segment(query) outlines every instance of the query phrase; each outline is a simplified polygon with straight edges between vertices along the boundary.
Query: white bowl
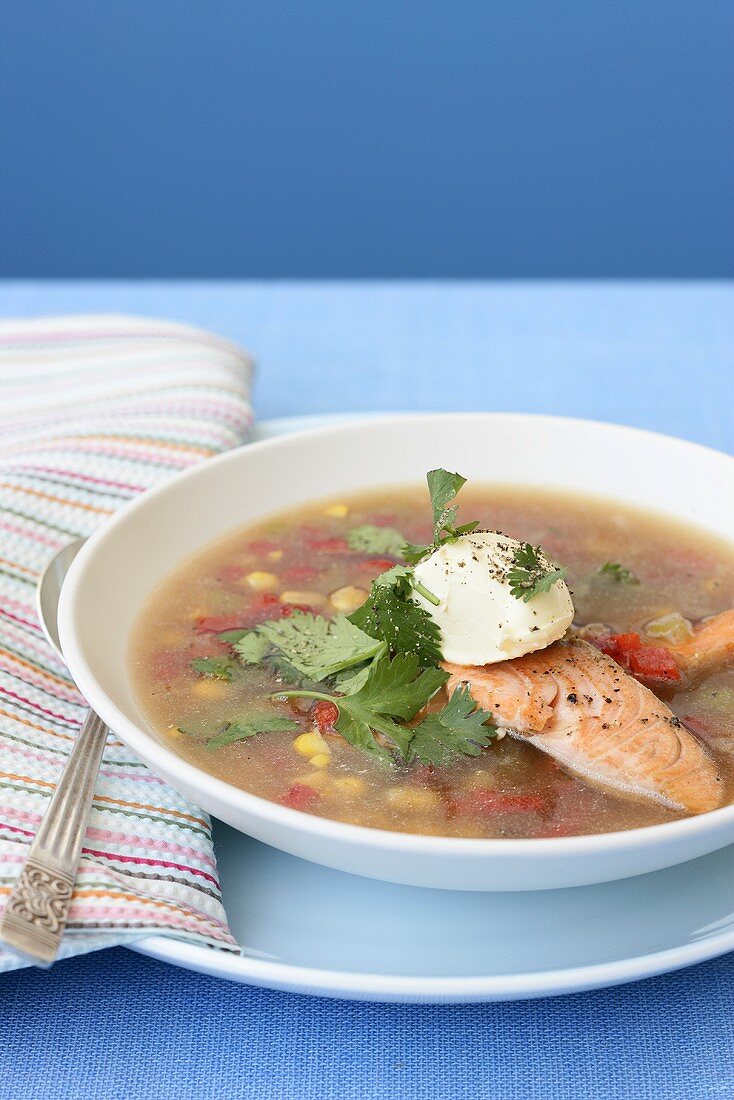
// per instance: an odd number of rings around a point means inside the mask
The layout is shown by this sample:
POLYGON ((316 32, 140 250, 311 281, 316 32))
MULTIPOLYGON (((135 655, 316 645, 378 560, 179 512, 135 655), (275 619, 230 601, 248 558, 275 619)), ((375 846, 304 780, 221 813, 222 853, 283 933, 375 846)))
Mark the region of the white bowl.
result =
POLYGON ((127 645, 138 611, 155 586, 179 563, 235 527, 316 498, 387 485, 423 481, 426 470, 439 466, 456 469, 472 481, 542 485, 603 495, 674 516, 734 542, 734 458, 681 440, 618 426, 568 419, 508 414, 439 414, 392 417, 321 429, 252 444, 202 464, 135 500, 92 537, 75 560, 62 592, 58 625, 64 654, 79 688, 108 725, 157 773, 207 811, 253 837, 298 856, 345 871, 411 885, 468 890, 546 889, 595 883, 640 874, 689 860, 734 842, 734 805, 677 822, 629 831, 572 838, 501 840, 428 837, 354 826, 302 813, 247 793, 204 772, 179 757, 150 730, 134 698, 127 667, 127 645))

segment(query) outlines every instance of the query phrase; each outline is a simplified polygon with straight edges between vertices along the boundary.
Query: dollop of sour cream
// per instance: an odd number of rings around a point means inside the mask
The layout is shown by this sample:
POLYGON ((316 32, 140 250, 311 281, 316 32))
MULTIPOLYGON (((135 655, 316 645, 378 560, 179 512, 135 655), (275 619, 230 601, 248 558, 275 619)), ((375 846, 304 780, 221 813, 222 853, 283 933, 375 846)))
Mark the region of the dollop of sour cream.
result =
MULTIPOLYGON (((503 661, 542 649, 561 638, 573 621, 574 609, 569 589, 563 580, 558 580, 549 591, 540 593, 527 602, 512 595, 507 575, 512 567, 516 550, 523 544, 501 533, 480 531, 465 535, 444 544, 415 567, 415 578, 440 601, 435 606, 416 591, 415 598, 429 613, 440 629, 444 659, 457 664, 482 665, 503 661)), ((541 564, 554 568, 540 553, 541 564)))

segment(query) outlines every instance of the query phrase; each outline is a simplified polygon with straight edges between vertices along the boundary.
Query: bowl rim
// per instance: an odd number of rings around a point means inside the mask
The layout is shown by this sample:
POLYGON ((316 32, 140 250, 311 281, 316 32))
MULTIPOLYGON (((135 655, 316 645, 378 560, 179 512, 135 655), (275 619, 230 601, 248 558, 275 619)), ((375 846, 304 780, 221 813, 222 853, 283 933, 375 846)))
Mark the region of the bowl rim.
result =
MULTIPOLYGON (((242 460, 244 454, 279 451, 305 441, 342 435, 358 426, 377 431, 405 423, 481 419, 512 424, 531 419, 560 427, 581 425, 623 437, 659 441, 684 451, 707 454, 734 467, 734 456, 699 443, 663 433, 592 419, 517 412, 437 412, 372 415, 355 413, 354 419, 316 426, 240 445, 184 470, 131 499, 90 536, 71 565, 61 591, 58 614, 58 627, 64 659, 82 695, 111 729, 156 772, 159 762, 172 787, 180 777, 182 785, 277 826, 346 846, 419 856, 502 862, 525 858, 618 853, 641 846, 671 846, 734 823, 734 802, 705 813, 670 822, 624 830, 567 837, 509 838, 450 837, 402 832, 354 824, 298 811, 254 794, 218 778, 181 757, 125 714, 100 686, 74 630, 75 607, 83 589, 87 564, 104 551, 105 545, 133 514, 165 495, 173 486, 205 479, 223 465, 242 460)), ((675 512, 660 513, 676 519, 675 512)))

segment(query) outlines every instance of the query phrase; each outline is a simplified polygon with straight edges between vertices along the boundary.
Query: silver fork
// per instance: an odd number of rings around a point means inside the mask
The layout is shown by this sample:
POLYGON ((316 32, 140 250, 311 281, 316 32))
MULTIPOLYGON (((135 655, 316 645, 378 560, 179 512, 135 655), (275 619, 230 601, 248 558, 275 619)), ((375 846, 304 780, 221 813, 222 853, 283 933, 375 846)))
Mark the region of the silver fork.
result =
MULTIPOLYGON (((107 727, 93 711, 89 711, 73 746, 60 779, 29 850, 27 859, 8 901, 0 923, 0 937, 5 944, 42 965, 50 965, 55 958, 65 929, 82 847, 107 734, 107 727)), ((58 602, 62 584, 71 563, 86 540, 80 539, 61 550, 46 567, 37 587, 36 599, 39 618, 49 644, 63 660, 57 629, 58 602)))

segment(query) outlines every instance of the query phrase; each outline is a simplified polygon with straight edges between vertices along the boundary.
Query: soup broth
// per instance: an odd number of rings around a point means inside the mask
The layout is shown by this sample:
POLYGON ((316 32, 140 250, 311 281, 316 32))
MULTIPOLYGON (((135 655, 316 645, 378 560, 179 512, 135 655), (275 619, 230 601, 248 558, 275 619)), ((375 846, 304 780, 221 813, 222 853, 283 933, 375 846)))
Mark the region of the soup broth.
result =
MULTIPOLYGON (((473 756, 456 755, 446 766, 385 762, 346 742, 310 698, 272 700, 273 693, 292 686, 291 677, 275 664, 246 666, 233 658, 232 641, 239 631, 303 608, 325 616, 351 612, 366 598, 372 579, 399 561, 399 554, 352 551, 345 538, 350 529, 367 524, 398 529, 410 542, 430 542, 433 530, 423 488, 415 487, 318 502, 230 534, 177 569, 151 596, 134 630, 130 658, 138 700, 154 731, 188 762, 250 793, 320 816, 370 827, 454 837, 531 838, 610 832, 667 822, 686 815, 661 802, 603 788, 572 774, 536 748, 506 735, 473 756), (252 714, 266 712, 295 721, 295 728, 258 734, 228 743, 218 734, 252 714)), ((540 545, 566 568, 578 627, 601 623, 610 633, 642 633, 651 621, 674 613, 694 622, 734 606, 734 550, 696 530, 615 502, 528 488, 466 486, 461 495, 461 514, 516 538, 540 545), (624 570, 599 571, 609 562, 624 570)), ((731 663, 693 685, 661 689, 667 705, 713 754, 726 785, 726 802, 734 797, 734 667, 731 663)))

